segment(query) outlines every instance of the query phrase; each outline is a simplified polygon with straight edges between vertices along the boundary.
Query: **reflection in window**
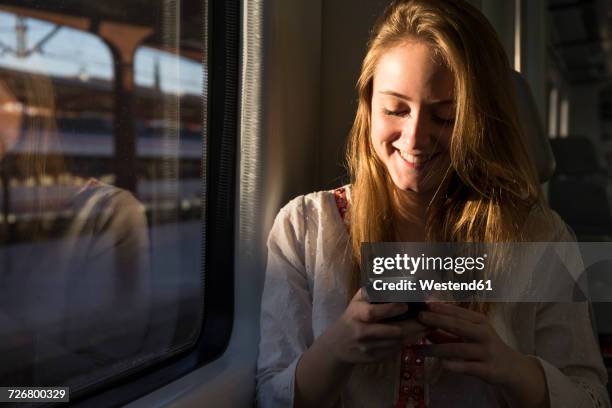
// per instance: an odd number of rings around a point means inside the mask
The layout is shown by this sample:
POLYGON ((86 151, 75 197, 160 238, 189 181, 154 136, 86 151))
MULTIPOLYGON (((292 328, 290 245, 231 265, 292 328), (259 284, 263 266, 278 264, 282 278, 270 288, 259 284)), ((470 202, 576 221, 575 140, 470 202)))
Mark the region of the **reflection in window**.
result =
POLYGON ((134 61, 136 92, 135 98, 137 129, 137 154, 140 159, 146 161, 147 165, 139 170, 138 192, 141 197, 149 197, 157 193, 156 203, 163 207, 173 207, 172 203, 179 194, 180 210, 199 218, 200 196, 200 184, 202 140, 202 127, 200 94, 203 88, 203 70, 199 61, 177 55, 167 51, 144 46, 136 51, 134 61), (180 164, 174 162, 174 157, 163 157, 171 149, 181 158, 180 164), (181 189, 171 180, 180 180, 181 189), (165 194, 160 189, 161 185, 165 190, 165 194))
POLYGON ((137 52, 135 58, 135 80, 137 85, 142 87, 152 88, 157 91, 169 94, 179 94, 177 95, 190 94, 199 97, 203 88, 203 78, 201 62, 184 57, 178 57, 174 54, 148 47, 141 47, 137 52))
POLYGON ((203 314, 201 256, 202 81, 205 77, 200 46, 201 19, 173 20, 162 16, 179 13, 177 2, 151 2, 148 11, 131 5, 131 0, 121 9, 106 7, 103 2, 72 2, 61 7, 53 2, 34 1, 18 7, 0 5, 0 119, 3 125, 0 131, 0 355, 7 356, 0 366, 0 385, 67 385, 75 395, 105 380, 165 358, 189 348, 197 339, 203 314))
POLYGON ((65 26, 42 20, 0 11, 0 28, 3 34, 0 43, 1 50, 0 59, 0 67, 30 73, 43 74, 48 76, 72 78, 85 82, 89 80, 95 81, 100 80, 108 81, 112 79, 112 60, 108 49, 100 38, 85 32, 65 26))

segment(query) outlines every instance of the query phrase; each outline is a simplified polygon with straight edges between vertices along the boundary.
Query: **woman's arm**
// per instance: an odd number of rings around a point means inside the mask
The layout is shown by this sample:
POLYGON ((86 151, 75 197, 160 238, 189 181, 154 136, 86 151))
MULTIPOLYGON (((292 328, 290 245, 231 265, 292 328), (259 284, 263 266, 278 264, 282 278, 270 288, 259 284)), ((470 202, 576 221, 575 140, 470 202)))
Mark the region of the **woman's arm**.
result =
POLYGON ((538 361, 544 372, 551 407, 562 406, 575 407, 610 407, 610 402, 606 388, 607 374, 592 324, 588 301, 574 301, 574 291, 584 269, 581 253, 573 233, 557 215, 552 213, 557 223, 557 234, 550 240, 556 243, 554 247, 561 263, 559 267, 555 267, 554 284, 548 289, 558 301, 541 303, 537 305, 535 320, 534 357, 538 361))
POLYGON ((443 367, 452 372, 474 376, 499 387, 511 406, 540 408, 549 406, 547 388, 544 374, 537 361, 511 348, 496 333, 487 316, 481 313, 450 304, 434 302, 428 304, 428 311, 420 313, 419 320, 426 325, 449 334, 442 343, 430 346, 429 355, 441 358, 443 367))
POLYGON ((315 406, 320 407, 331 407, 338 399, 342 390, 349 378, 354 364, 345 362, 337 358, 332 351, 334 334, 328 331, 319 337, 303 354, 297 365, 295 377, 295 394, 294 407, 298 408, 315 406))
POLYGON ((297 363, 300 357, 313 342, 312 319, 312 294, 309 287, 304 258, 305 248, 304 201, 303 197, 298 197, 281 209, 275 220, 267 241, 268 253, 265 279, 261 305, 259 354, 257 359, 256 380, 256 394, 258 405, 263 408, 274 407, 291 407, 294 403, 294 376, 297 363))
POLYGON ((342 316, 327 330, 323 333, 303 355, 296 369, 295 407, 331 407, 338 399, 342 389, 348 380, 355 364, 380 362, 397 354, 405 343, 413 343, 426 334, 426 328, 413 319, 395 323, 380 323, 381 320, 406 312, 409 308, 404 304, 370 304, 366 299, 361 288, 354 296, 342 316))
POLYGON ((430 355, 443 359, 443 367, 450 371, 478 377, 491 384, 498 386, 509 402, 515 406, 526 407, 609 407, 610 403, 605 388, 606 374, 591 327, 586 303, 547 303, 538 312, 535 336, 535 356, 527 356, 509 347, 501 340, 484 315, 452 305, 432 303, 429 311, 421 313, 419 319, 426 325, 455 335, 458 341, 432 345, 430 355))
POLYGON ((584 269, 574 238, 556 213, 543 219, 535 214, 526 224, 527 236, 531 236, 534 242, 550 242, 567 243, 558 248, 562 268, 553 265, 550 270, 556 272, 542 289, 546 293, 543 298, 556 301, 540 303, 535 311, 535 324, 528 334, 533 334, 533 355, 525 355, 513 350, 500 340, 484 315, 456 307, 442 305, 420 316, 424 324, 450 332, 462 338, 458 344, 440 344, 432 347, 431 354, 446 359, 443 364, 449 370, 476 376, 499 387, 509 402, 519 406, 582 407, 611 407, 606 389, 607 373, 593 332, 587 302, 573 302, 575 272, 584 269), (545 399, 541 399, 544 391, 545 399))
POLYGON ((512 407, 523 407, 546 408, 551 406, 548 395, 548 391, 544 372, 540 364, 535 358, 516 352, 516 363, 514 367, 514 373, 508 377, 511 379, 500 387, 504 396, 512 407))
POLYGON ((535 344, 535 355, 545 374, 551 407, 560 406, 579 406, 603 408, 610 407, 610 402, 606 388, 607 374, 593 331, 589 314, 588 303, 584 302, 574 303, 549 303, 541 304, 537 312, 537 320, 535 344))

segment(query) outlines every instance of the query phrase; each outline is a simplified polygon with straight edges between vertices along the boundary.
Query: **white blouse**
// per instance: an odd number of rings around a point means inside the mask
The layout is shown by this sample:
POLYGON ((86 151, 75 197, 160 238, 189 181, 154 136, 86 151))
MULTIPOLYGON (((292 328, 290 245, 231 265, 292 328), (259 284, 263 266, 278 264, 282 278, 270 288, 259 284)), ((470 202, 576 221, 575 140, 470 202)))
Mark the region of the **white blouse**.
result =
MULTIPOLYGON (((302 354, 319 336, 341 316, 347 305, 346 277, 351 268, 351 249, 346 227, 338 212, 333 191, 323 191, 295 198, 282 208, 276 218, 268 239, 268 258, 261 313, 261 335, 256 375, 258 404, 262 407, 293 407, 295 368, 302 354)), ((551 407, 611 407, 606 390, 607 375, 592 328, 587 303, 517 303, 495 308, 491 318, 498 335, 509 345, 522 353, 535 356, 542 366, 546 379, 551 407)), ((428 357, 426 367, 430 380, 427 389, 428 407, 502 407, 507 405, 496 388, 477 378, 438 370, 434 375, 435 364, 428 357)), ((385 365, 383 372, 375 373, 365 365, 356 365, 336 407, 392 407, 397 397, 399 388, 400 352, 385 365)), ((573 237, 559 218, 558 228, 551 241, 572 241, 573 237)), ((347 198, 350 202, 350 190, 346 187, 347 198)))

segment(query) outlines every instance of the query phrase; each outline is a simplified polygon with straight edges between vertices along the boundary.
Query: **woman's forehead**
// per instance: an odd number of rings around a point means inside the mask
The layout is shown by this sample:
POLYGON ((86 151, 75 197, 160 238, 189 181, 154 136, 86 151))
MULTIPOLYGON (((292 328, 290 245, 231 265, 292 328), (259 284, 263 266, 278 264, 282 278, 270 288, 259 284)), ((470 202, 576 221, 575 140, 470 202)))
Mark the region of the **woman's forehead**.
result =
POLYGON ((445 64, 441 62, 430 45, 419 41, 407 41, 386 51, 381 56, 376 66, 373 87, 375 93, 395 94, 411 101, 424 101, 432 103, 452 99, 453 95, 453 85, 454 81, 452 73, 445 64))

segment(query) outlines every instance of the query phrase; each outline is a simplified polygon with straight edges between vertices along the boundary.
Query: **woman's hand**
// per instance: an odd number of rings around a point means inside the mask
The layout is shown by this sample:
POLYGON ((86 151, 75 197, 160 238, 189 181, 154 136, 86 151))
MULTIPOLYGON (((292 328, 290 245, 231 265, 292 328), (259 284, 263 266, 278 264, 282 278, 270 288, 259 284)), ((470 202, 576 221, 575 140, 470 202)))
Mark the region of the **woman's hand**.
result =
POLYGON ((441 330, 449 341, 429 346, 428 355, 441 358, 443 367, 453 372, 475 376, 487 382, 501 387, 508 398, 513 402, 522 406, 546 406, 548 397, 544 374, 538 362, 534 359, 526 356, 510 347, 501 339, 484 314, 454 305, 431 301, 428 305, 428 311, 424 311, 419 314, 419 321, 432 329, 441 330))
POLYGON ((427 328, 415 319, 398 322, 381 322, 381 320, 401 314, 408 310, 408 306, 400 303, 372 304, 366 300, 364 292, 361 288, 355 295, 338 321, 331 326, 326 336, 336 358, 340 361, 347 363, 365 363, 376 362, 391 356, 400 350, 406 344, 414 343, 428 333, 427 328))
POLYGON ((427 328, 415 319, 398 322, 381 322, 382 319, 393 317, 408 310, 407 305, 394 303, 382 304, 369 304, 361 288, 355 295, 340 318, 321 335, 313 343, 303 354, 296 367, 295 394, 294 406, 299 407, 326 407, 335 404, 352 371, 355 364, 362 363, 379 362, 400 350, 405 343, 413 342, 427 334, 427 328))

